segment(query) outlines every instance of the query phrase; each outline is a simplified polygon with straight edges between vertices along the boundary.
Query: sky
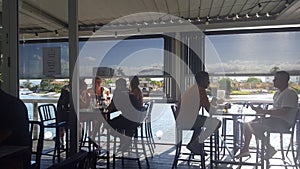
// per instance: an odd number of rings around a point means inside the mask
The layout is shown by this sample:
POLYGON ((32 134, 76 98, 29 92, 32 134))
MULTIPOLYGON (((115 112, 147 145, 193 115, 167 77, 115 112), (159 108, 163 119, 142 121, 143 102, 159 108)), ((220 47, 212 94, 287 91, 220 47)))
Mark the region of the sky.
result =
POLYGON ((158 69, 162 70, 163 66, 163 38, 152 38, 147 40, 143 39, 137 39, 114 41, 102 41, 104 42, 91 41, 86 43, 81 47, 80 56, 80 64, 81 70, 86 70, 81 72, 81 76, 87 76, 92 74, 91 69, 89 68, 98 66, 107 67, 111 67, 117 69, 122 69, 125 75, 131 76, 136 75, 140 73, 144 70, 154 69, 158 69))

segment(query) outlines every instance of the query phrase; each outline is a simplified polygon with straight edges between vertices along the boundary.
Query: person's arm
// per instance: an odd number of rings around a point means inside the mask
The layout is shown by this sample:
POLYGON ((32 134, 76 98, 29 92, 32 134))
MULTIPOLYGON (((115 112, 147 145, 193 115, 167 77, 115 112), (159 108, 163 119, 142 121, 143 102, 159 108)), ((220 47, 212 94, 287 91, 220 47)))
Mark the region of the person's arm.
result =
POLYGON ((205 90, 206 89, 199 89, 200 97, 200 106, 204 108, 206 108, 204 109, 208 112, 210 112, 210 108, 211 106, 207 96, 207 94, 205 90))
POLYGON ((292 108, 286 107, 275 109, 265 110, 259 106, 256 107, 251 104, 250 103, 251 108, 255 111, 260 114, 266 114, 278 116, 283 116, 287 114, 290 110, 292 108))

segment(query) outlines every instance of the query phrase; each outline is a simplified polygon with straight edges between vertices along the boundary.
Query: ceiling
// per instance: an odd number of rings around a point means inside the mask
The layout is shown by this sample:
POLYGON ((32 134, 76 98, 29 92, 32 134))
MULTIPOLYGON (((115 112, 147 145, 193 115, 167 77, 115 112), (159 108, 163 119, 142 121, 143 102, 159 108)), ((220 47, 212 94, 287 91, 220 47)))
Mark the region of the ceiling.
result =
MULTIPOLYGON (((79 36, 89 36, 99 29, 101 29, 103 34, 110 35, 124 33, 124 34, 139 33, 156 33, 172 31, 179 29, 183 29, 182 25, 187 24, 191 24, 195 25, 202 30, 206 30, 230 28, 235 28, 259 26, 295 24, 300 24, 300 0, 78 0, 78 10, 79 36)), ((68 36, 68 0, 21 0, 19 6, 19 19, 20 35, 24 38, 31 38, 36 36, 43 37, 68 36)))

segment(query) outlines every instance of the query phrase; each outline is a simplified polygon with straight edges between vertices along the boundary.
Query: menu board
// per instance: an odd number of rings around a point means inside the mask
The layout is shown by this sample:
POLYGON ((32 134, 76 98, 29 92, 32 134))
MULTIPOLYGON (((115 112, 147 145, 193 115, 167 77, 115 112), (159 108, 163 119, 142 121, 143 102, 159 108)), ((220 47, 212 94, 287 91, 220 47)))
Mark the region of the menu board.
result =
POLYGON ((48 76, 54 77, 56 75, 61 75, 61 48, 59 47, 44 47, 43 50, 43 75, 48 76))

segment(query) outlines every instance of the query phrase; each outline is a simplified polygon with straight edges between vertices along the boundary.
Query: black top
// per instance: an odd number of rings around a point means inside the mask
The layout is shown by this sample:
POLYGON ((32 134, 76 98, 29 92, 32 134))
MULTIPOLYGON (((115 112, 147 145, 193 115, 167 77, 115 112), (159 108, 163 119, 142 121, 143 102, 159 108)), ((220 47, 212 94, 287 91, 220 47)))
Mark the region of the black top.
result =
POLYGON ((29 125, 28 112, 26 107, 24 103, 18 98, 13 96, 6 93, 0 89, 0 111, 1 109, 0 117, 1 115, 0 124, 0 130, 2 136, 6 134, 3 133, 9 130, 10 134, 6 139, 2 140, 4 138, 0 138, 0 145, 7 145, 26 146, 30 146, 31 142, 31 140, 29 132, 29 125))
POLYGON ((135 96, 133 94, 129 93, 129 90, 115 90, 112 100, 111 104, 108 106, 108 110, 109 112, 120 111, 122 112, 122 116, 123 116, 129 120, 134 121, 140 121, 141 119, 141 115, 142 107, 141 107, 139 102, 135 96))

